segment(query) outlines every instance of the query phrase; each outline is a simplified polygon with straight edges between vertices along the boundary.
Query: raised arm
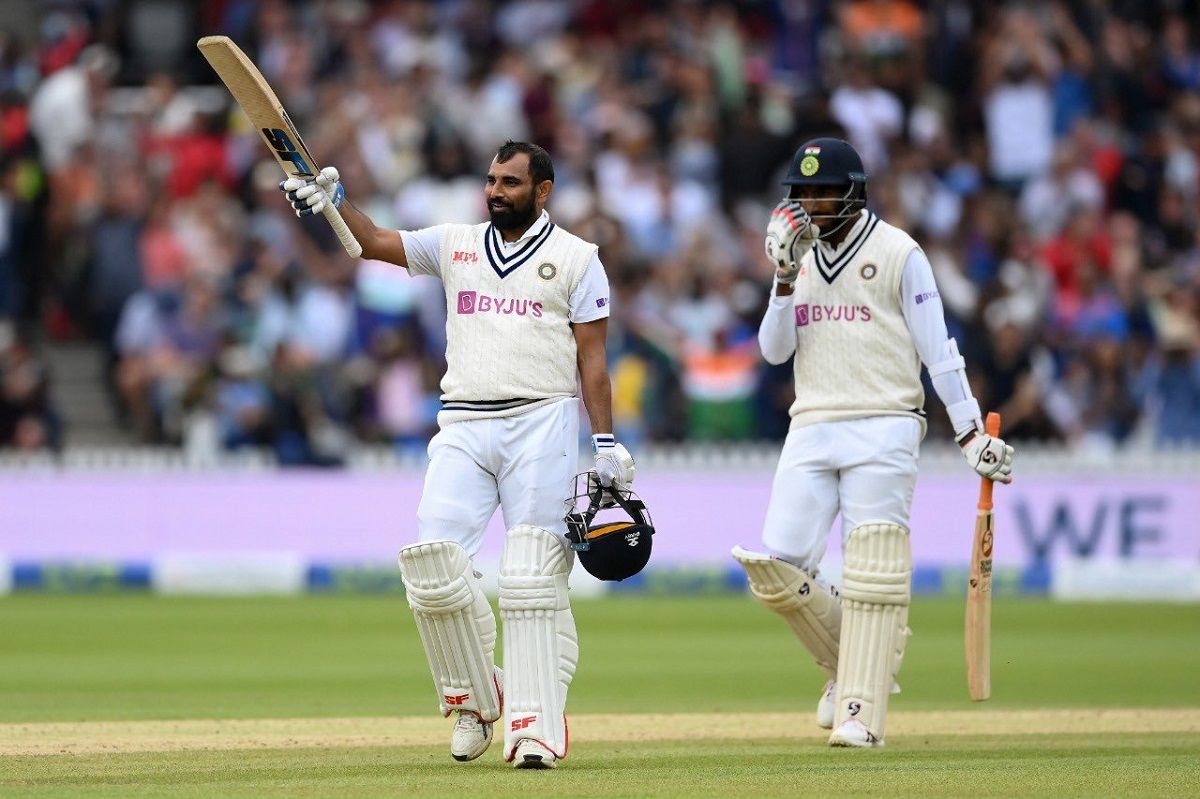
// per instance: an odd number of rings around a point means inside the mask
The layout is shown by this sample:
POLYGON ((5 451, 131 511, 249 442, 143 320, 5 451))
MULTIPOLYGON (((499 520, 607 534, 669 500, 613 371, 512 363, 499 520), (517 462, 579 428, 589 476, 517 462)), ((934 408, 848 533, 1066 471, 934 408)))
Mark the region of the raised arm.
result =
POLYGON ((370 218, 348 201, 337 168, 325 167, 315 179, 290 178, 280 183, 280 188, 300 217, 322 213, 326 203, 332 203, 339 211, 348 227, 362 247, 362 258, 388 262, 407 268, 408 261, 400 231, 377 227, 370 218))

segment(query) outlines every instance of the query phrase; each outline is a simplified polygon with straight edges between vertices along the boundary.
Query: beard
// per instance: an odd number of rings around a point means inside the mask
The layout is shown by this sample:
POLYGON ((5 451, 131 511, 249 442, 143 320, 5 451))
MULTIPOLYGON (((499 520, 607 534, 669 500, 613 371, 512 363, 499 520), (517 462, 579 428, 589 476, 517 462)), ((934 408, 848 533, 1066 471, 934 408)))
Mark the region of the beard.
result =
POLYGON ((522 231, 532 225, 538 216, 535 203, 532 196, 527 204, 498 207, 488 203, 489 219, 492 225, 503 232, 522 231))

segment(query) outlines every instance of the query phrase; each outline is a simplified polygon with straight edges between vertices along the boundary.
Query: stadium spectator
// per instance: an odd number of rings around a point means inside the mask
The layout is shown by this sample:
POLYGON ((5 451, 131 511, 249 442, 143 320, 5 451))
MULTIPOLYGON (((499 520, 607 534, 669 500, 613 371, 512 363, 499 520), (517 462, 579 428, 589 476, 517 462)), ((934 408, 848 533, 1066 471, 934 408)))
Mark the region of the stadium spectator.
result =
MULTIPOLYGON (((428 420, 400 409, 400 398, 425 397, 444 366, 444 304, 437 290, 386 265, 348 262, 322 220, 299 226, 276 206, 277 170, 209 70, 169 44, 220 30, 237 37, 267 75, 315 153, 337 152, 343 179, 375 219, 396 229, 484 219, 476 180, 501 140, 534 138, 551 148, 560 172, 552 212, 600 248, 616 293, 611 346, 619 428, 651 442, 687 439, 697 428, 694 380, 679 342, 710 349, 716 335, 762 315, 737 289, 764 280, 756 239, 772 203, 762 189, 775 184, 796 141, 822 135, 849 136, 868 157, 872 206, 914 231, 934 267, 952 331, 976 363, 994 363, 1001 372, 973 371, 980 394, 1029 419, 1013 435, 1115 445, 1195 443, 1197 299, 1200 295, 1200 31, 1189 8, 1118 4, 865 0, 836 4, 631 3, 369 4, 264 0, 206 8, 191 35, 118 37, 121 3, 90 4, 87 15, 51 3, 34 37, 0 34, 0 319, 12 320, 32 352, 62 339, 87 338, 112 347, 118 395, 131 430, 146 441, 178 440, 190 413, 218 410, 221 380, 237 382, 248 366, 224 355, 229 347, 250 348, 257 380, 272 392, 271 423, 242 440, 290 440, 288 460, 338 461, 349 432, 363 441, 410 441, 428 420), (213 337, 191 356, 188 380, 167 376, 160 355, 196 280, 207 282, 213 337), (321 39, 304 36, 313 19, 321 19, 321 39)), ((791 387, 760 362, 736 383, 750 386, 753 423, 722 435, 780 438, 765 408, 787 408, 791 387)), ((235 407, 255 394, 239 384, 224 397, 235 407)))

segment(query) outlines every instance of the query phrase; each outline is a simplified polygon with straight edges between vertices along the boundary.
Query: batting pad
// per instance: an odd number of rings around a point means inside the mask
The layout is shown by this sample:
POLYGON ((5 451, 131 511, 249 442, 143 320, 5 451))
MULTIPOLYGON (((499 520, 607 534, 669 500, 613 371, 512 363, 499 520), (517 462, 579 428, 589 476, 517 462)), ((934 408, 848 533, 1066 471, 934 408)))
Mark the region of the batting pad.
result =
POLYGON ((837 678, 839 642, 842 625, 842 608, 836 593, 832 588, 819 582, 810 574, 794 565, 762 553, 751 552, 735 545, 731 555, 745 568, 752 594, 766 607, 782 616, 796 636, 812 655, 831 680, 837 678))
POLYGON ((883 740, 888 700, 901 664, 908 635, 907 616, 911 593, 911 552, 908 532, 903 526, 887 523, 868 523, 854 528, 847 538, 844 549, 842 608, 841 658, 838 665, 838 699, 835 728, 851 717, 859 720, 878 740, 883 740))
POLYGON ((578 657, 577 633, 569 603, 567 579, 573 562, 572 554, 558 537, 543 529, 521 524, 508 531, 501 563, 499 583, 499 607, 503 624, 506 691, 508 706, 504 739, 504 758, 511 761, 518 740, 527 738, 537 740, 560 759, 567 756, 568 734, 564 712, 568 688, 574 674, 578 657))
POLYGON ((447 540, 408 545, 399 552, 399 563, 409 605, 413 612, 438 693, 443 716, 459 710, 473 711, 484 722, 495 722, 502 713, 502 700, 494 660, 497 631, 495 618, 465 549, 456 543, 447 540))

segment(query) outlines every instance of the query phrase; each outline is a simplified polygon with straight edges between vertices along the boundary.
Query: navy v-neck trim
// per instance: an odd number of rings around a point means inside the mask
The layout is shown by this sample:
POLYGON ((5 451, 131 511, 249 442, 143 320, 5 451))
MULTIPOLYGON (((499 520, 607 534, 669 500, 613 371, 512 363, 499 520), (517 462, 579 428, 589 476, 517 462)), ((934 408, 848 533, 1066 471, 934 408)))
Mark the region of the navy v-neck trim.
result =
POLYGON ((533 255, 548 238, 555 227, 553 223, 548 222, 545 228, 536 236, 507 256, 503 255, 503 242, 496 228, 490 224, 484 234, 485 242, 485 253, 491 266, 498 276, 502 279, 529 260, 533 255))
POLYGON ((832 261, 827 261, 823 255, 819 245, 816 249, 815 260, 819 272, 824 280, 831 285, 862 247, 879 222, 879 218, 871 212, 867 212, 867 221, 862 230, 852 241, 848 243, 843 252, 832 261))

